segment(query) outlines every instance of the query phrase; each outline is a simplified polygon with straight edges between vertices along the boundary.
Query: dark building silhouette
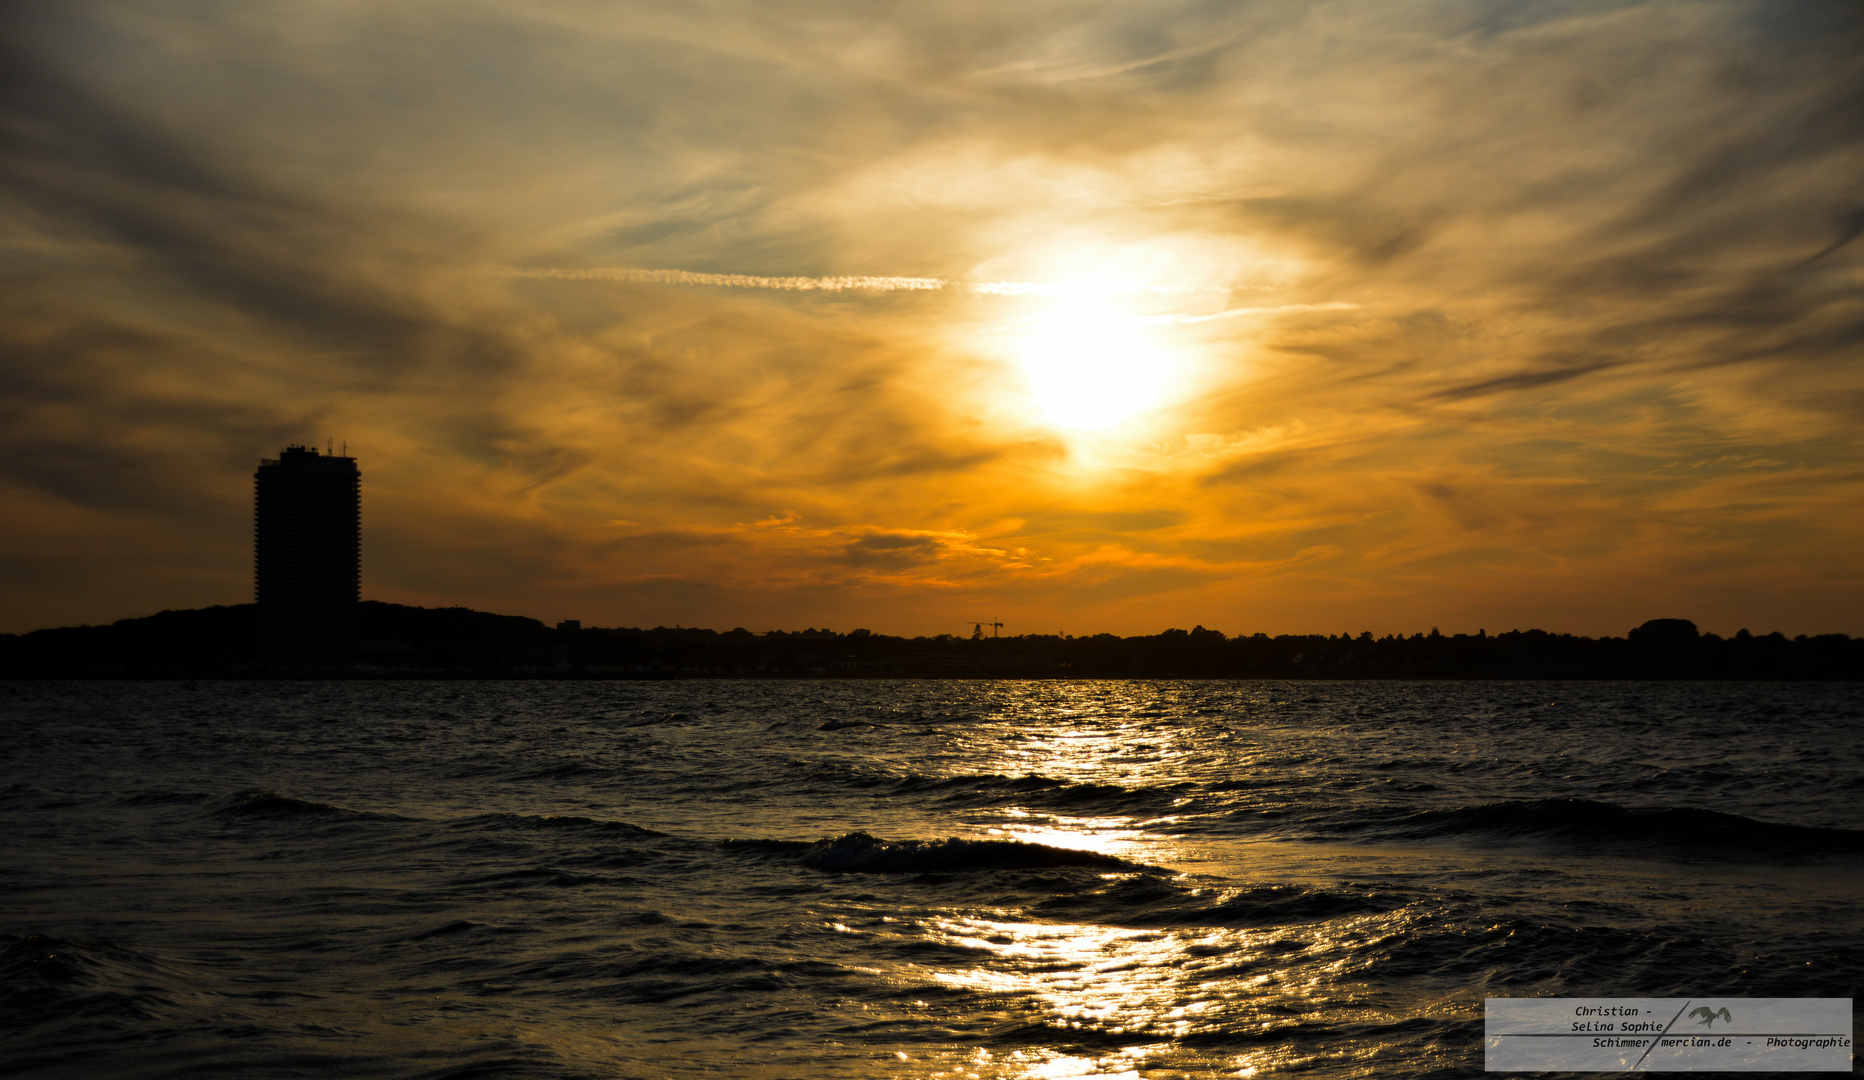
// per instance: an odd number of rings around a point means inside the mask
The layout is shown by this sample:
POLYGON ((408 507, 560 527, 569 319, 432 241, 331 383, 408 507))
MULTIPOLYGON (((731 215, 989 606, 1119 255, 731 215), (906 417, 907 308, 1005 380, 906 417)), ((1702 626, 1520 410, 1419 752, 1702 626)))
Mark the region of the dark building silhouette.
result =
POLYGON ((262 651, 322 655, 354 651, 357 642, 360 596, 360 473, 353 457, 320 454, 313 448, 286 446, 278 459, 262 459, 255 475, 255 596, 258 609, 257 642, 262 651))

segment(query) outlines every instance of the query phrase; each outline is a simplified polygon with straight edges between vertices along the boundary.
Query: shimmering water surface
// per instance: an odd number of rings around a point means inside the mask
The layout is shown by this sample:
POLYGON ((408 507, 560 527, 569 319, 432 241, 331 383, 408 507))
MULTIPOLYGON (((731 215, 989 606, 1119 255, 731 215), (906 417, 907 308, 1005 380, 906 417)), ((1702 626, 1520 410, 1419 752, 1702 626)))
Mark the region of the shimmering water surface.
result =
POLYGON ((1864 689, 1849 685, 1568 683, 778 682, 653 683, 21 683, 0 687, 0 950, 0 1070, 38 1076, 698 1077, 1465 1076, 1480 1073, 1482 998, 1525 995, 1856 996, 1864 967, 1864 689))

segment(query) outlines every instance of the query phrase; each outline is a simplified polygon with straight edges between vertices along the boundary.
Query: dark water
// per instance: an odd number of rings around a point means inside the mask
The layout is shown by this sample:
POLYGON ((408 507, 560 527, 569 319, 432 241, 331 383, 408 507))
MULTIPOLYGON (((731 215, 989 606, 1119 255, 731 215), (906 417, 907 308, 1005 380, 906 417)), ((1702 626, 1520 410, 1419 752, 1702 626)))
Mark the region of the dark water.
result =
POLYGON ((704 1077, 1467 1076, 1479 1073, 1485 995, 1864 996, 1864 688, 1849 685, 1008 682, 15 684, 0 687, 0 1070, 35 1076, 704 1077))

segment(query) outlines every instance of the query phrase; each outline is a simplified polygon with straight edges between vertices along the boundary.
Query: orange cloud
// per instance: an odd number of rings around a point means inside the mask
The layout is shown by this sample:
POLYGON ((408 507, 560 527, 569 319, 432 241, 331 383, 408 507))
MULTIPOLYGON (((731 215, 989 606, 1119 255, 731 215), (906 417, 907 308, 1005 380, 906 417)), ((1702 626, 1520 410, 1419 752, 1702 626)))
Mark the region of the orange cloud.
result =
POLYGON ((907 10, 795 21, 754 9, 506 3, 246 14, 183 2, 152 9, 80 1, 10 19, 0 181, 0 501, 8 631, 247 598, 251 467, 287 441, 347 440, 364 469, 366 595, 612 624, 832 625, 933 633, 988 610, 1017 628, 1132 632, 1199 623, 1233 632, 1528 626, 1613 634, 1654 615, 1685 615, 1706 627, 1860 632, 1864 475, 1860 249, 1857 11, 1761 4, 1344 4, 1325 21, 1266 4, 907 10))

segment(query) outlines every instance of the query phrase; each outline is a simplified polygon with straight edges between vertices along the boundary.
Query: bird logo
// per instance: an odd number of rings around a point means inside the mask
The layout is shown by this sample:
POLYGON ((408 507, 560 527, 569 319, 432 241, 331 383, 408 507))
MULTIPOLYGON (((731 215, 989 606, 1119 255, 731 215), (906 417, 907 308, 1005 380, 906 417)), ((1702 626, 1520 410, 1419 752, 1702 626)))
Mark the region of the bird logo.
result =
POLYGON ((1709 1026, 1712 1031, 1713 1023, 1718 1017, 1723 1020, 1732 1023, 1732 1017, 1726 1007, 1716 1010, 1711 1010, 1708 1006, 1693 1009, 1689 1015, 1693 1017, 1700 1017, 1699 1023, 1709 1026))

